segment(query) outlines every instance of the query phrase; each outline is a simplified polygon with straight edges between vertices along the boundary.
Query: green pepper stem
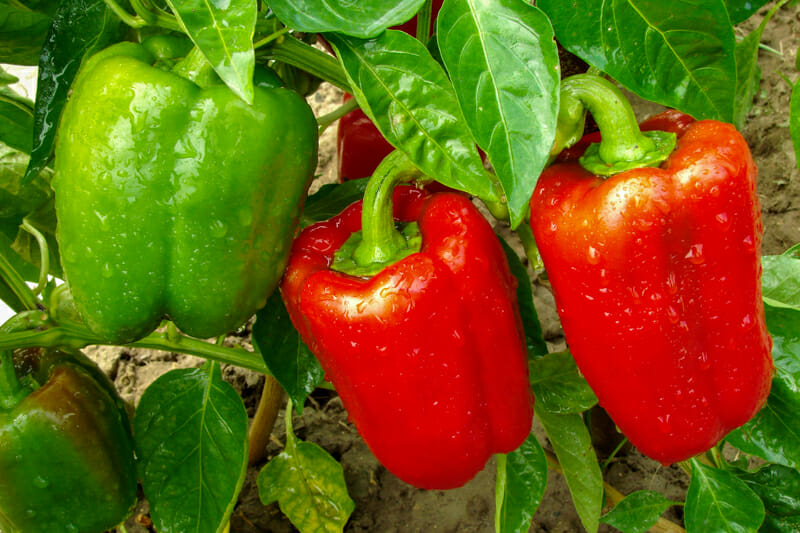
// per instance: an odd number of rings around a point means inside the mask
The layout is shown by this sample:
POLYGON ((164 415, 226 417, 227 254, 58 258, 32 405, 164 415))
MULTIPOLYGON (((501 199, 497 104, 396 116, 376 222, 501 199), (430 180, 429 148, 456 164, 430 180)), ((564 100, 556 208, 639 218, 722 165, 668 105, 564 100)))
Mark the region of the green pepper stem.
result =
POLYGON ((354 251, 353 258, 359 266, 375 264, 387 264, 397 259, 398 252, 406 248, 406 240, 395 227, 392 200, 393 190, 398 184, 411 181, 422 176, 421 172, 413 165, 406 155, 399 151, 394 151, 381 162, 368 182, 364 197, 362 213, 362 241, 354 251))
MULTIPOLYGON (((12 346, 0 350, 0 410, 10 410, 26 397, 31 391, 22 384, 16 374, 13 358, 13 349, 18 346, 12 346)), ((0 327, 0 334, 11 334, 41 325, 43 320, 43 314, 38 311, 24 311, 13 316, 0 327)))
MULTIPOLYGON (((559 112, 559 119, 572 120, 568 117, 578 116, 574 111, 575 101, 580 102, 591 113, 601 132, 601 143, 590 145, 580 160, 581 165, 594 174, 609 176, 630 169, 648 166, 656 166, 666 159, 675 147, 676 137, 675 133, 652 131, 644 133, 639 129, 636 117, 630 104, 619 89, 612 82, 593 74, 577 74, 562 81, 561 96, 561 108, 573 108, 572 112, 564 115, 559 112)), ((562 123, 558 129, 562 129, 562 123)))
POLYGON ((270 43, 262 52, 266 57, 277 60, 301 69, 348 92, 352 92, 343 70, 338 61, 330 55, 289 35, 283 35, 270 43))
POLYGON ((114 0, 104 0, 109 9, 127 25, 133 28, 141 28, 147 25, 147 21, 141 17, 132 15, 128 12, 114 0))

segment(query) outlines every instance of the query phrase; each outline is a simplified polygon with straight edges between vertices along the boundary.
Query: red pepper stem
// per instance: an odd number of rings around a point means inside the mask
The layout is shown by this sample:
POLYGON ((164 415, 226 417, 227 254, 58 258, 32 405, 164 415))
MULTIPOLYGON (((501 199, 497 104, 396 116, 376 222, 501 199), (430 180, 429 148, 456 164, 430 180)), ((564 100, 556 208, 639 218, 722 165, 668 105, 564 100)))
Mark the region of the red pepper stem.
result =
POLYGON ((573 104, 576 99, 591 113, 600 130, 602 139, 599 145, 592 145, 580 160, 582 166, 593 173, 601 175, 611 175, 633 168, 657 165, 671 153, 675 145, 675 135, 664 132, 641 132, 632 107, 620 90, 612 82, 593 74, 578 74, 563 80, 561 88, 562 107, 573 104))
POLYGON ((399 151, 393 151, 381 162, 369 180, 365 193, 362 212, 362 240, 353 252, 353 258, 356 264, 361 266, 389 264, 406 255, 409 245, 406 239, 395 227, 393 213, 392 196, 394 188, 399 184, 412 181, 424 175, 411 163, 406 155, 399 151))

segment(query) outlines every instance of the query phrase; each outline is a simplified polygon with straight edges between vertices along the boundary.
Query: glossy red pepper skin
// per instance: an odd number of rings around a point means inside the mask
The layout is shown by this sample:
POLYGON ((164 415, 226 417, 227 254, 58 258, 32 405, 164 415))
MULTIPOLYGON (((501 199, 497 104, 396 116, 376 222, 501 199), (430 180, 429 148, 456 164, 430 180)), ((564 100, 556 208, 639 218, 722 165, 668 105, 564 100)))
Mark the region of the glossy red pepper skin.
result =
POLYGON ((509 452, 517 448, 530 433, 533 401, 528 380, 526 349, 516 297, 516 280, 510 273, 504 253, 489 224, 465 196, 451 193, 430 194, 404 186, 394 189, 394 220, 418 222, 422 237, 421 250, 383 269, 369 280, 330 270, 334 254, 351 234, 361 229, 361 202, 354 204, 335 218, 306 228, 296 239, 280 291, 293 322, 337 390, 352 421, 379 461, 400 479, 425 489, 446 489, 461 486, 481 470, 492 454, 509 452))
POLYGON ((760 283, 761 214, 756 191, 756 169, 744 138, 730 125, 712 121, 695 122, 689 117, 672 112, 641 124, 643 130, 658 128, 678 134, 678 147, 660 167, 635 169, 604 179, 589 174, 575 159, 577 152, 544 170, 531 200, 532 227, 556 300, 566 339, 580 370, 618 427, 642 453, 667 465, 706 451, 733 429, 747 422, 764 404, 769 393, 773 369, 770 338, 766 330, 760 283))

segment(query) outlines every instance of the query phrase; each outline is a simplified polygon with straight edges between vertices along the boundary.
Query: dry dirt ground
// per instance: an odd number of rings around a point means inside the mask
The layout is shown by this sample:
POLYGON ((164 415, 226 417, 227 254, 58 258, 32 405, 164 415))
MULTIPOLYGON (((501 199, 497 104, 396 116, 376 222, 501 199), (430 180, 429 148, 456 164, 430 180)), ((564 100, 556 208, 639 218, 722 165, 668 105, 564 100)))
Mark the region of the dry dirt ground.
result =
MULTIPOLYGON (((350 494, 357 505, 345 529, 349 532, 430 532, 493 532, 494 492, 494 461, 463 488, 449 491, 420 491, 400 481, 379 465, 348 420, 339 399, 327 392, 319 392, 309 400, 302 417, 295 418, 295 430, 300 438, 319 444, 341 462, 350 494)), ((796 79, 795 61, 800 39, 800 14, 797 7, 785 7, 772 21, 765 34, 760 59, 763 76, 760 90, 743 132, 752 150, 759 169, 759 190, 765 221, 764 254, 777 254, 800 240, 800 180, 789 134, 789 106, 792 82, 796 79)), ((169 369, 199 365, 201 360, 181 355, 126 349, 90 348, 86 352, 96 359, 115 382, 125 399, 136 403, 144 389, 157 377, 169 369)), ((639 489, 656 490, 672 500, 683 500, 688 480, 680 469, 663 467, 632 450, 624 450, 610 462, 604 473, 607 481, 626 494, 639 489)), ((255 481, 260 465, 250 469, 238 504, 232 516, 231 531, 237 533, 280 533, 296 531, 275 505, 263 506, 259 501, 255 481)), ((544 500, 534 518, 530 531, 561 533, 583 531, 561 475, 551 471, 544 500)), ((564 345, 551 295, 544 284, 534 281, 536 304, 546 337, 555 346, 564 345)), ((257 374, 227 367, 224 375, 241 393, 252 416, 263 380, 257 374)), ((332 181, 335 173, 335 130, 333 126, 322 137, 319 182, 332 181)), ((324 87, 309 99, 320 115, 339 103, 340 93, 324 87)), ((147 532, 147 503, 143 501, 127 525, 129 533, 147 532)), ((279 454, 284 436, 283 422, 279 417, 268 452, 268 457, 279 454)), ((636 111, 643 117, 659 109, 639 104, 636 111)), ((680 523, 682 511, 676 507, 668 512, 667 517, 680 523)), ((543 432, 536 428, 540 441, 547 446, 543 432)), ((747 23, 747 29, 754 28, 759 16, 747 23)), ((604 443, 598 443, 602 455, 604 443)), ((601 531, 612 530, 603 525, 601 531)))

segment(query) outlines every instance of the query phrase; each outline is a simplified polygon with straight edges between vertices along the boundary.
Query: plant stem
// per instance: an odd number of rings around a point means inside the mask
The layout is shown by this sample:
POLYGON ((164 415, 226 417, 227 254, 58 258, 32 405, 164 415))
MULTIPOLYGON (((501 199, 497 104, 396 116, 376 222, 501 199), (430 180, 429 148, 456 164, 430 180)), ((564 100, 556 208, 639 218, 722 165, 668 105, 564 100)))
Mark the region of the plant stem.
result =
POLYGON ((519 237, 530 265, 534 272, 542 272, 544 268, 543 262, 533 235, 532 230, 529 224, 524 222, 518 226, 515 232, 519 237))
POLYGON ((133 28, 141 28, 147 25, 147 21, 138 16, 134 16, 129 13, 114 0, 104 0, 109 9, 121 19, 124 23, 133 28))
MULTIPOLYGON (((8 260, 5 254, 0 254, 0 277, 8 286, 14 294, 20 301, 24 309, 32 310, 37 308, 37 300, 35 295, 24 279, 11 264, 8 260)), ((17 309, 11 306, 17 312, 24 310, 22 309, 17 309)))
POLYGON ((343 70, 337 60, 330 55, 289 35, 283 35, 271 43, 263 52, 268 57, 299 68, 348 92, 352 92, 343 70))
MULTIPOLYGON (((659 518, 656 524, 649 530, 653 533, 686 533, 684 528, 664 518, 659 518)), ((606 493, 607 499, 611 506, 615 506, 626 496, 604 480, 603 485, 606 493)), ((562 475, 564 474, 559 461, 553 452, 545 449, 544 451, 547 463, 550 468, 562 475)))
MULTIPOLYGON (((198 339, 180 334, 173 338, 169 333, 155 332, 127 346, 188 354, 248 369, 265 374, 269 374, 269 370, 260 355, 240 348, 231 348, 217 345, 198 339)), ((64 320, 56 326, 40 330, 31 330, 11 333, 0 336, 0 350, 31 347, 48 347, 67 346, 77 349, 90 345, 109 345, 80 323, 64 320)))
POLYGON ((260 462, 266 454, 266 447, 279 412, 283 395, 283 388, 273 376, 266 375, 258 406, 249 430, 249 449, 248 464, 253 465, 260 462))
POLYGON ((432 0, 427 0, 423 5, 417 16, 416 38, 427 47, 431 32, 430 33, 430 28, 432 16, 432 0))
POLYGON ((321 135, 332 123, 341 118, 348 113, 358 108, 358 104, 354 98, 344 103, 334 110, 317 118, 318 128, 318 135, 321 135))
POLYGON ((47 277, 50 269, 49 260, 49 248, 46 240, 40 231, 33 226, 27 218, 24 218, 22 224, 22 228, 34 237, 38 244, 40 255, 40 267, 38 280, 36 289, 33 290, 34 295, 38 295, 42 293, 47 282, 47 277))

